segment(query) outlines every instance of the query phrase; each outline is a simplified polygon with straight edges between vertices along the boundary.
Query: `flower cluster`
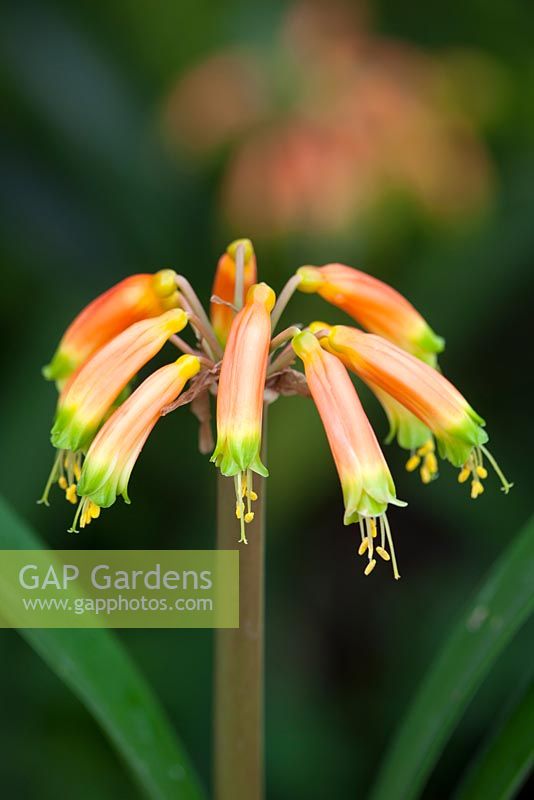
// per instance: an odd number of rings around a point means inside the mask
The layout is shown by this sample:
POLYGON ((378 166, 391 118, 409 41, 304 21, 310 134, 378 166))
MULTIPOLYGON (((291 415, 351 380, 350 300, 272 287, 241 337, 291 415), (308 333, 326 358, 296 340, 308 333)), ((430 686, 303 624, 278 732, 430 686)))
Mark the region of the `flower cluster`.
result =
POLYGON ((121 495, 129 503, 128 482, 146 440, 160 417, 188 403, 200 421, 200 450, 213 452, 211 459, 222 474, 234 480, 241 543, 247 543, 246 527, 254 518, 254 475, 268 477, 262 449, 262 425, 265 403, 281 395, 304 394, 312 397, 324 427, 341 485, 345 509, 344 523, 360 526, 359 554, 366 557, 365 575, 372 573, 378 558, 391 562, 395 579, 399 573, 387 511, 390 505, 405 506, 396 496, 395 483, 350 376, 352 371, 367 384, 383 406, 390 423, 390 437, 409 452, 407 471, 418 470, 425 485, 438 477, 438 458, 459 469, 458 482, 470 481, 472 499, 483 493, 487 462, 494 468, 506 493, 511 487, 486 447, 485 422, 437 368, 437 355, 445 346, 418 311, 398 291, 369 275, 342 264, 300 267, 278 296, 266 283, 258 283, 255 254, 250 240, 233 241, 217 264, 209 317, 187 279, 170 270, 127 278, 91 303, 70 325, 44 375, 58 382, 59 396, 50 439, 57 453, 42 500, 46 505, 51 487, 57 483, 69 502, 77 506, 72 530, 86 526, 121 495), (315 321, 303 329, 294 325, 273 336, 281 314, 295 291, 314 293, 343 311, 364 329, 315 321), (168 342, 184 354, 152 373, 131 392, 132 380, 168 342), (210 393, 216 396, 217 442, 213 450, 210 422, 210 393), (187 325, 193 334, 192 345, 178 335, 187 325), (294 368, 301 361, 304 373, 294 368))

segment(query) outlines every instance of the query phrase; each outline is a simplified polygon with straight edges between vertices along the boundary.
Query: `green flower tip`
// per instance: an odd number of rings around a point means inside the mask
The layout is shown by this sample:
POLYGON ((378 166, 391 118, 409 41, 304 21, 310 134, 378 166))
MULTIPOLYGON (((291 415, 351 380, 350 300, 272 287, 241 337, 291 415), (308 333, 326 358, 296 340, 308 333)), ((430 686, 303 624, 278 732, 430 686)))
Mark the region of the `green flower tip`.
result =
POLYGON ((239 437, 227 437, 222 440, 218 440, 216 447, 210 461, 216 465, 224 476, 231 477, 249 470, 267 478, 269 474, 267 468, 262 463, 259 452, 261 443, 258 436, 239 437))
POLYGON ((59 348, 54 355, 52 361, 47 365, 42 368, 42 374, 46 380, 53 381, 62 380, 70 376, 76 367, 76 364, 73 358, 69 356, 59 348))

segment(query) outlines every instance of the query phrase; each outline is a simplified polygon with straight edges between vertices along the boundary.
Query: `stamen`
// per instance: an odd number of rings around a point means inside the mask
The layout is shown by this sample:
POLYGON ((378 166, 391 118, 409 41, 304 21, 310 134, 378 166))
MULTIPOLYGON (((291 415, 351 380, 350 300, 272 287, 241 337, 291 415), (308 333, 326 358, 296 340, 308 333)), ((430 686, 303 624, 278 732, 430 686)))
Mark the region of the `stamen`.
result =
POLYGON ((377 536, 377 531, 376 520, 373 518, 371 518, 370 523, 372 538, 376 538, 377 536))
POLYGON ((254 520, 254 514, 250 504, 258 499, 258 495, 253 489, 253 474, 252 470, 248 469, 246 474, 243 478, 243 497, 246 497, 247 503, 247 514, 245 517, 245 522, 254 520), (250 518, 247 520, 247 516, 250 518))
POLYGON ((430 483, 432 480, 432 476, 429 470, 425 464, 420 470, 420 476, 422 481, 425 485, 430 483))
POLYGON ((412 472, 416 470, 419 465, 421 460, 419 456, 414 453, 408 460, 405 465, 405 467, 408 472, 412 472))
POLYGON ((483 466, 479 465, 478 465, 476 469, 476 472, 479 478, 483 479, 487 478, 488 474, 488 472, 483 466))
POLYGON ((477 480, 473 480, 471 486, 471 499, 475 499, 484 492, 484 487, 481 482, 477 480))
POLYGON ((364 555, 369 545, 369 542, 367 538, 364 538, 361 543, 358 549, 358 555, 362 556, 363 555, 364 555))
POLYGON ((91 514, 91 502, 88 498, 84 498, 84 508, 81 516, 80 523, 80 527, 83 528, 90 524, 92 519, 91 514))
POLYGON ((425 466, 429 471, 431 475, 436 475, 438 471, 438 463, 434 452, 431 452, 426 455, 425 460, 425 466))
POLYGON ((368 557, 370 562, 373 558, 373 548, 374 546, 372 533, 372 529, 370 525, 370 520, 366 516, 365 522, 368 544, 368 557))
POLYGON ((78 502, 77 489, 76 484, 72 482, 68 487, 65 493, 66 498, 69 503, 75 504, 78 502))
POLYGON ((74 475, 73 468, 72 455, 71 451, 65 451, 66 453, 64 460, 64 465, 67 475, 68 484, 71 485, 74 481, 74 475))
POLYGON ((64 475, 61 475, 58 480, 58 484, 59 486, 62 490, 66 490, 68 486, 67 481, 64 475))
POLYGON ((382 559, 386 561, 390 561, 390 556, 388 552, 382 547, 380 546, 376 548, 376 552, 380 555, 382 559))
POLYGON ((471 472, 470 468, 465 465, 464 465, 461 470, 458 476, 458 482, 460 483, 464 483, 469 479, 471 472))
POLYGON ((422 457, 427 455, 433 452, 435 448, 434 441, 431 437, 423 445, 417 449, 417 455, 422 457))
POLYGON ((245 532, 244 505, 242 498, 243 496, 243 473, 238 473, 234 479, 236 498, 236 515, 240 522, 240 536, 239 543, 248 544, 245 532))
POLYGON ((376 561, 377 560, 374 559, 370 560, 366 567, 363 573, 367 576, 372 572, 376 565, 376 561))

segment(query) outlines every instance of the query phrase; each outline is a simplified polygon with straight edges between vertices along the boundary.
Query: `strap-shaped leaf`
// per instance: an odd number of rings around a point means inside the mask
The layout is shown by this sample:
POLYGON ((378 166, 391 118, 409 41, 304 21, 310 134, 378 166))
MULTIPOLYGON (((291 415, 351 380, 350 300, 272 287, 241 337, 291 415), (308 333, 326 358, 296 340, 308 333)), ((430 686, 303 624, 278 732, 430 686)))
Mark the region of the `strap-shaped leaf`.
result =
MULTIPOLYGON (((155 696, 112 632, 104 629, 26 629, 19 632, 32 647, 82 702, 101 726, 126 763, 145 795, 154 800, 200 800, 203 795, 186 753, 174 734, 166 717, 155 696)), ((0 549, 40 549, 44 543, 15 514, 0 496, 0 549)))
POLYGON ((534 685, 531 685, 508 715, 497 731, 492 734, 463 781, 455 796, 455 800, 508 800, 514 797, 526 779, 534 763, 534 685))
POLYGON ((534 518, 533 516, 493 567, 482 586, 471 601, 430 668, 395 737, 381 769, 371 795, 372 800, 390 800, 394 797, 409 800, 418 797, 454 728, 465 709, 497 658, 534 608, 534 518))

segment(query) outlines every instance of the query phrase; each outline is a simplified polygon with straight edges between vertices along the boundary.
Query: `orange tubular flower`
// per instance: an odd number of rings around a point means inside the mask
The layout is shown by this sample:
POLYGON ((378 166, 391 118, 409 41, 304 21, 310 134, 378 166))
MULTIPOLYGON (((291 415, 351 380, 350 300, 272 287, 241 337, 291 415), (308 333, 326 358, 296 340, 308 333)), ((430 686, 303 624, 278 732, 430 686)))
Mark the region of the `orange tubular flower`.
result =
MULTIPOLYGON (((429 449, 427 461, 430 462, 435 456, 430 455, 430 445, 433 452, 433 441, 430 429, 417 417, 390 395, 368 379, 363 379, 374 394, 385 411, 389 424, 389 432, 385 440, 388 445, 396 438, 398 443, 401 448, 411 451, 412 455, 424 446, 429 449)), ((324 322, 317 321, 310 324, 308 328, 312 333, 317 334, 321 331, 326 332, 331 330, 331 326, 324 322)), ((350 368, 350 361, 344 357, 342 352, 332 350, 328 347, 328 338, 321 338, 321 345, 342 360, 345 365, 350 368)), ((429 473, 423 465, 421 478, 427 483, 435 473, 429 473)), ((419 464, 410 459, 409 463, 415 470, 419 464)))
POLYGON ((321 267, 305 266, 296 271, 301 280, 297 288, 305 293, 317 293, 324 299, 347 313, 365 328, 386 338, 431 365, 436 364, 436 354, 444 350, 444 340, 435 334, 417 310, 396 290, 379 280, 363 272, 341 264, 331 264, 321 267))
POLYGON ((132 470, 149 435, 160 417, 163 408, 179 396, 187 380, 199 372, 200 365, 199 358, 189 355, 183 355, 175 362, 161 368, 148 377, 109 419, 100 430, 90 447, 85 460, 77 488, 77 495, 82 498, 71 530, 75 530, 79 519, 82 528, 99 516, 101 508, 107 508, 114 503, 118 495, 122 495, 126 503, 130 503, 128 492, 128 484, 132 470))
POLYGON ((346 525, 356 522, 360 523, 361 535, 360 554, 368 553, 368 562, 364 574, 369 575, 376 565, 375 552, 387 561, 391 559, 395 578, 399 578, 391 534, 386 514, 388 504, 401 506, 405 504, 396 498, 395 487, 388 467, 376 438, 345 367, 339 359, 324 350, 311 332, 303 331, 293 338, 293 348, 303 362, 307 383, 322 420, 342 486, 345 508, 344 521, 346 525), (374 544, 374 539, 377 535, 377 519, 380 527, 381 541, 377 548, 374 544), (389 546, 389 553, 386 547, 386 539, 389 546))
MULTIPOLYGON (((437 439, 439 454, 461 469, 459 479, 462 483, 472 476, 471 495, 474 499, 484 491, 481 480, 488 475, 483 463, 484 454, 500 476, 505 493, 511 487, 485 447, 488 437, 484 429, 485 422, 473 409, 452 384, 436 370, 387 341, 376 335, 368 334, 346 326, 334 326, 329 331, 328 337, 321 339, 321 344, 344 360, 358 375, 392 397, 406 408, 426 425, 437 439)), ((424 482, 428 482, 437 471, 437 464, 432 440, 413 454, 406 467, 410 470, 418 467, 423 457, 422 476, 424 482)))
POLYGON ((236 477, 236 515, 241 523, 241 541, 246 542, 244 523, 252 521, 254 516, 249 503, 257 497, 252 488, 252 471, 266 477, 269 473, 260 458, 264 391, 271 334, 270 313, 274 307, 275 295, 272 289, 263 282, 252 286, 247 293, 245 306, 236 316, 231 327, 222 363, 219 382, 217 406, 217 444, 211 459, 221 471, 223 475, 236 477), (247 498, 247 510, 245 514, 244 498, 247 498))
POLYGON ((145 318, 157 316, 168 310, 178 306, 179 295, 176 289, 174 270, 166 269, 153 274, 138 274, 129 277, 114 286, 91 302, 75 319, 67 329, 50 363, 42 369, 47 380, 64 381, 83 363, 101 347, 132 324, 145 318))
POLYGON ((129 382, 144 365, 159 351, 171 335, 183 329, 187 323, 188 316, 182 309, 173 309, 156 318, 143 320, 132 325, 101 348, 83 365, 66 385, 60 396, 55 420, 51 433, 52 443, 57 449, 75 451, 85 448, 90 442, 113 403, 129 382))
POLYGON ((256 260, 252 244, 247 238, 235 241, 229 245, 226 252, 219 258, 211 295, 221 299, 223 303, 212 301, 210 307, 210 315, 213 328, 220 343, 225 346, 235 313, 227 303, 233 304, 235 299, 236 259, 237 248, 241 245, 244 250, 243 296, 240 300, 242 304, 249 288, 257 281, 256 260))

